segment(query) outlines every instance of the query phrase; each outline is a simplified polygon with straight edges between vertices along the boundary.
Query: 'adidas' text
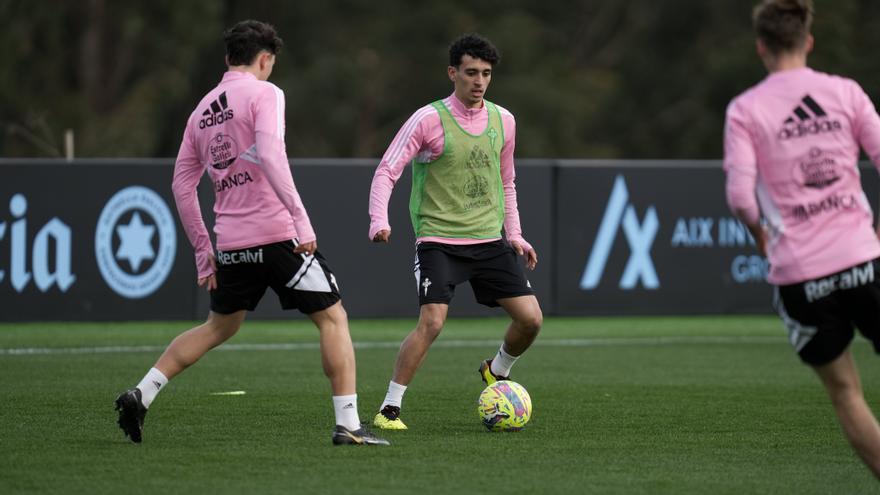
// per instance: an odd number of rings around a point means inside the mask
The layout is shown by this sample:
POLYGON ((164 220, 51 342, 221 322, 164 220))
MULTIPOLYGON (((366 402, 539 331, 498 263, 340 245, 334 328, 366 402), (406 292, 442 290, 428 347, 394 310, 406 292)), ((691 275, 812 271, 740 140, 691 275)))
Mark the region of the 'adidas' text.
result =
POLYGON ((819 120, 806 123, 799 123, 785 126, 779 131, 778 138, 781 140, 785 140, 802 137, 810 135, 816 135, 829 132, 834 132, 842 130, 841 122, 834 120, 819 120))
POLYGON ((228 108, 226 93, 222 92, 218 98, 210 103, 210 108, 206 110, 202 113, 203 117, 199 122, 199 128, 203 129, 217 125, 229 120, 233 119, 234 115, 233 110, 228 108))
POLYGON ((809 95, 805 95, 797 106, 793 110, 792 115, 785 119, 782 129, 778 133, 778 139, 783 140, 793 139, 812 135, 816 135, 829 132, 834 132, 842 130, 842 124, 837 120, 832 120, 824 108, 809 95))

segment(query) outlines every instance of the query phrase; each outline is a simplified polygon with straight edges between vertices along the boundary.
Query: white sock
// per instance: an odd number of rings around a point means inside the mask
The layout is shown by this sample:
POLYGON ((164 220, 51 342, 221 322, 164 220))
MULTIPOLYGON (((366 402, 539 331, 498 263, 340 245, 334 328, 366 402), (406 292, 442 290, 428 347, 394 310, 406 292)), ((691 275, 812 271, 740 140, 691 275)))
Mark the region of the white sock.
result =
POLYGON ((137 388, 142 392, 142 402, 145 407, 149 408, 152 402, 161 389, 168 383, 168 378, 157 369, 152 367, 137 386, 137 388))
POLYGON ((519 357, 520 356, 512 356, 505 352, 503 343, 497 354, 492 360, 490 370, 495 376, 509 376, 511 368, 519 357))
POLYGON ((402 385, 390 380, 386 396, 380 408, 380 410, 384 408, 387 405, 395 406, 400 408, 402 404, 402 399, 407 387, 406 385, 402 385))
POLYGON ((361 428, 357 407, 357 394, 350 394, 352 395, 336 396, 332 397, 337 425, 340 425, 352 431, 357 430, 361 428))

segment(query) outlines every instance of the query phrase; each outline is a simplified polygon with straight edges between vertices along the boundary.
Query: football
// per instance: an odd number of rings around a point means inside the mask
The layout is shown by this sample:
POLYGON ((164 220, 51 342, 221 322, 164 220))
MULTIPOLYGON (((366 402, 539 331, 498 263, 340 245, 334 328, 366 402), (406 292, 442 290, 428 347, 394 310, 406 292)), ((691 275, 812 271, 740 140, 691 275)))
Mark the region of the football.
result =
POLYGON ((491 431, 520 431, 529 420, 532 412, 532 405, 530 396, 524 387, 518 383, 504 379, 488 386, 481 392, 478 402, 478 413, 484 426, 491 431))

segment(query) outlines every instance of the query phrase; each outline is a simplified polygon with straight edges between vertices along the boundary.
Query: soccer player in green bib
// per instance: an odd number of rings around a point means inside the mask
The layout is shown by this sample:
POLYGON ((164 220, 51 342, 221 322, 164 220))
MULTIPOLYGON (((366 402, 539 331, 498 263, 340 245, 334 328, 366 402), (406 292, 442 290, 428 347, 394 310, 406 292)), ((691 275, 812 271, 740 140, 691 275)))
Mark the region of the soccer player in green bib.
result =
POLYGON ((486 385, 508 378, 512 366, 534 341, 542 324, 542 311, 517 256, 524 256, 526 265, 533 270, 537 263, 537 253, 522 236, 517 205, 514 164, 515 120, 510 111, 483 99, 500 56, 492 43, 478 34, 466 34, 452 43, 449 50, 448 76, 454 87, 453 95, 420 108, 412 115, 399 131, 381 160, 372 181, 369 210, 371 221, 369 236, 373 242, 389 242, 391 233, 387 211, 393 187, 407 165, 413 164, 413 184, 410 202, 410 214, 417 241, 414 271, 420 306, 419 323, 401 345, 387 393, 373 424, 379 428, 403 430, 407 428, 400 418, 401 405, 404 392, 425 358, 431 344, 441 332, 457 285, 469 281, 479 304, 502 307, 512 319, 497 355, 480 363, 479 373, 486 385))

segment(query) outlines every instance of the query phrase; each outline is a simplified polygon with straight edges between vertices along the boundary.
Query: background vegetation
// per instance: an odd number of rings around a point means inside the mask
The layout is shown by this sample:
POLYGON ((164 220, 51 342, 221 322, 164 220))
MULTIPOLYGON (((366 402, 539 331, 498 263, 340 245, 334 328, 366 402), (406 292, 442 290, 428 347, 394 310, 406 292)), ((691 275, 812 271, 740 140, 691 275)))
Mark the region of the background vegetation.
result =
MULTIPOLYGON (((477 31, 491 38, 503 53, 488 97, 515 112, 519 127, 517 148, 519 157, 588 158, 719 158, 724 109, 731 98, 763 77, 763 69, 754 53, 750 19, 751 2, 740 0, 596 0, 540 2, 520 0, 472 2, 461 0, 422 3, 391 0, 315 2, 205 0, 134 2, 91 0, 61 2, 0 0, 0 157, 49 157, 62 155, 64 129, 74 129, 79 157, 146 157, 175 156, 185 121, 200 97, 217 83, 224 69, 222 30, 240 19, 254 18, 274 23, 287 44, 272 80, 287 93, 287 152, 294 157, 379 157, 403 121, 418 107, 451 91, 445 74, 448 42, 462 32, 477 31)), ((875 0, 817 0, 816 49, 810 63, 816 68, 857 79, 876 102, 880 95, 880 5, 875 0)))

